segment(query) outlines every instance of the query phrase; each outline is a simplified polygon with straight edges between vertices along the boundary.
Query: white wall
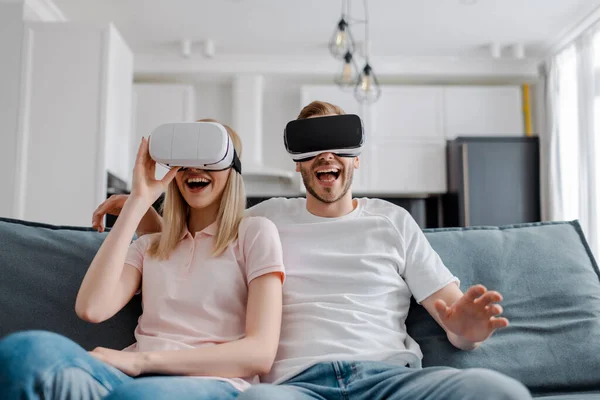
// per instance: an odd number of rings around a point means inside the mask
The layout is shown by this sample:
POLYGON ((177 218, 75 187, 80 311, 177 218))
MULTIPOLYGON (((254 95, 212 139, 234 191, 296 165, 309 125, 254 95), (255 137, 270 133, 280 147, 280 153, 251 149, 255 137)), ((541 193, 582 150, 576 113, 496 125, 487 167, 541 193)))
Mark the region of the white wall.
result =
POLYGON ((289 121, 295 119, 299 113, 302 107, 300 89, 302 84, 300 80, 296 81, 284 78, 270 77, 265 80, 264 106, 263 109, 264 114, 263 119, 264 127, 263 154, 267 157, 273 165, 280 168, 294 170, 294 164, 285 150, 283 139, 283 132, 286 125, 289 121))
MULTIPOLYGON (((269 163, 276 167, 291 169, 293 165, 284 149, 283 138, 283 130, 287 122, 296 118, 301 108, 300 89, 303 81, 274 77, 266 77, 264 81, 263 108, 263 155, 269 158, 269 163)), ((232 109, 233 105, 232 96, 232 84, 228 82, 220 82, 214 83, 203 82, 194 84, 196 91, 196 119, 205 118, 213 118, 221 122, 232 126, 233 130, 241 130, 242 127, 233 126, 232 109)))
POLYGON ((264 77, 261 75, 240 75, 233 78, 233 107, 232 111, 233 115, 233 120, 232 125, 236 127, 237 132, 243 144, 244 149, 242 159, 247 167, 246 170, 256 168, 263 165, 263 115, 264 93, 264 77))
POLYGON ((196 100, 195 119, 210 118, 215 119, 224 124, 232 125, 232 86, 230 82, 202 82, 194 85, 196 90, 196 100))
MULTIPOLYGON (((169 122, 192 121, 196 119, 194 106, 195 98, 195 92, 193 86, 180 84, 152 84, 136 83, 134 87, 135 97, 135 131, 130 144, 129 172, 127 182, 132 183, 132 173, 137 153, 142 137, 148 137, 157 126, 169 122)), ((156 178, 162 178, 168 170, 160 165, 156 166, 156 178)))
POLYGON ((116 171, 122 170, 125 162, 131 122, 130 107, 131 103, 132 55, 111 24, 95 26, 69 22, 63 23, 29 22, 25 24, 25 45, 28 51, 22 62, 24 84, 21 93, 25 100, 21 109, 26 123, 18 131, 23 150, 15 167, 17 175, 15 192, 18 196, 17 218, 33 221, 57 224, 89 226, 91 213, 106 197, 107 168, 116 171))
POLYGON ((107 45, 114 47, 109 53, 107 76, 108 82, 112 82, 107 90, 106 111, 106 148, 109 149, 106 155, 107 163, 106 167, 108 171, 120 178, 126 180, 131 172, 130 156, 131 152, 131 138, 134 121, 132 117, 133 87, 132 75, 134 58, 132 53, 127 44, 116 29, 111 29, 109 33, 110 39, 107 45))
POLYGON ((22 20, 23 16, 23 2, 16 2, 0 3, 0 53, 2 57, 0 64, 0 171, 0 216, 11 217, 15 216, 14 192, 16 171, 15 171, 17 148, 17 137, 19 118, 19 107, 21 99, 20 92, 21 82, 19 78, 21 73, 21 54, 24 28, 22 20))
MULTIPOLYGON (((283 129, 288 121, 296 118, 301 108, 300 93, 300 88, 304 81, 300 79, 292 80, 281 77, 265 77, 263 99, 263 137, 262 144, 263 162, 269 167, 294 171, 294 165, 285 151, 283 141, 283 129)), ((229 125, 235 130, 241 131, 243 127, 233 126, 233 103, 232 94, 233 88, 231 82, 199 82, 194 84, 196 91, 196 118, 213 118, 229 125)), ((248 196, 277 195, 298 195, 300 184, 298 178, 291 181, 274 178, 257 177, 246 175, 245 180, 248 196)), ((244 156, 241 167, 244 168, 244 161, 249 158, 244 156)))
POLYGON ((23 208, 20 218, 51 223, 81 225, 89 220, 94 205, 102 201, 96 180, 102 177, 95 172, 97 163, 102 163, 105 153, 103 141, 99 140, 100 132, 94 132, 100 125, 101 116, 99 112, 103 94, 97 80, 90 78, 102 76, 103 54, 98 49, 103 48, 102 36, 98 31, 82 29, 76 30, 53 30, 51 24, 36 23, 28 26, 35 57, 27 61, 26 66, 30 71, 27 81, 28 90, 31 94, 26 110, 31 116, 28 129, 23 132, 28 142, 25 164, 18 168, 25 167, 24 182, 18 182, 23 192, 23 208), (63 200, 57 203, 52 216, 48 215, 45 196, 63 200), (69 202, 67 193, 77 191, 77 196, 73 196, 73 203, 69 202), (68 63, 64 60, 72 60, 78 63, 68 63), (56 47, 57 42, 65 45, 56 47), (34 177, 43 175, 44 179, 34 177))

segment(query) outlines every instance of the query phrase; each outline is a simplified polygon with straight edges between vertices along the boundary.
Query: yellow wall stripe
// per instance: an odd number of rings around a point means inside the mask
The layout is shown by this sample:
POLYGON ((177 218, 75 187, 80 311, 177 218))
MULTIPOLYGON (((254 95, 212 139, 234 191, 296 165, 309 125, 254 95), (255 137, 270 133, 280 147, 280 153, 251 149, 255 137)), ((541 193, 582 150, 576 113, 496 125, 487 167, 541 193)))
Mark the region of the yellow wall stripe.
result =
POLYGON ((525 128, 525 136, 532 136, 533 133, 532 130, 531 103, 530 91, 530 87, 527 83, 522 86, 523 96, 523 108, 525 128))

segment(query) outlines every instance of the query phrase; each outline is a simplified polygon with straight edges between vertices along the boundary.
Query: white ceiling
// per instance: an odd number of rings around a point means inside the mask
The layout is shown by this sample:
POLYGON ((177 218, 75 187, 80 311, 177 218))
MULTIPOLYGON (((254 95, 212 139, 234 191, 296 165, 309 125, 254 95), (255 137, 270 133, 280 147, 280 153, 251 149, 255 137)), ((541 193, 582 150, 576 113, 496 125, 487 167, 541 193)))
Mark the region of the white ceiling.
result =
MULTIPOLYGON (((179 43, 184 37, 199 41, 209 38, 214 40, 217 54, 230 54, 317 55, 327 52, 327 43, 340 16, 342 0, 108 0, 53 0, 69 20, 113 22, 136 53, 175 53, 179 51, 179 43)), ((383 56, 474 56, 488 54, 485 46, 491 42, 507 45, 518 42, 525 43, 528 56, 538 56, 578 23, 600 6, 599 0, 368 0, 371 29, 372 54, 383 56)), ((363 18, 363 0, 351 0, 352 15, 363 18)), ((364 36, 363 25, 358 25, 352 29, 356 39, 361 41, 364 36)))

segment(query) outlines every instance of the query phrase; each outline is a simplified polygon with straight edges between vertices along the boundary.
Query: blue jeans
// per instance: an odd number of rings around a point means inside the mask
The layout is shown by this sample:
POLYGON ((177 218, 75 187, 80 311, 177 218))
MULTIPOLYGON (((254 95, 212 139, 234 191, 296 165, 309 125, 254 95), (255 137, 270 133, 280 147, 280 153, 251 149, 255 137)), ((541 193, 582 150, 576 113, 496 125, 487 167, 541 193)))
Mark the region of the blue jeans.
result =
POLYGON ((318 364, 280 385, 258 385, 239 395, 237 400, 309 400, 313 399, 326 400, 423 400, 427 399, 432 400, 483 400, 524 400, 531 399, 530 393, 520 382, 494 371, 483 369, 472 369, 460 370, 444 367, 435 367, 416 369, 379 362, 330 362, 318 364))
POLYGON ((113 367, 91 356, 81 347, 72 341, 60 335, 42 331, 29 331, 12 334, 0 340, 0 398, 9 400, 16 399, 111 399, 197 399, 201 400, 216 399, 235 399, 240 392, 230 384, 224 381, 172 376, 159 376, 132 378, 113 367))

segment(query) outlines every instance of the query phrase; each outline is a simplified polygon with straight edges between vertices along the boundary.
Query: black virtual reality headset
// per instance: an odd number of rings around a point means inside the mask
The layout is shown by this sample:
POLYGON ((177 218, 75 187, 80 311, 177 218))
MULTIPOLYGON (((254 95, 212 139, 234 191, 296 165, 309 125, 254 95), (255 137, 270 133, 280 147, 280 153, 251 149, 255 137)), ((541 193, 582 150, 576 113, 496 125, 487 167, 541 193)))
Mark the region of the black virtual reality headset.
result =
POLYGON ((149 148, 150 156, 158 163, 168 168, 175 167, 184 167, 215 171, 227 169, 231 167, 241 175, 241 163, 236 152, 232 141, 225 127, 219 123, 209 122, 177 122, 162 124, 153 130, 149 138, 149 148))
POLYGON ((309 160, 324 152, 330 152, 342 157, 355 157, 361 154, 365 140, 362 120, 359 116, 352 114, 336 115, 294 120, 288 123, 284 132, 284 141, 286 149, 294 161, 300 162, 309 160))

